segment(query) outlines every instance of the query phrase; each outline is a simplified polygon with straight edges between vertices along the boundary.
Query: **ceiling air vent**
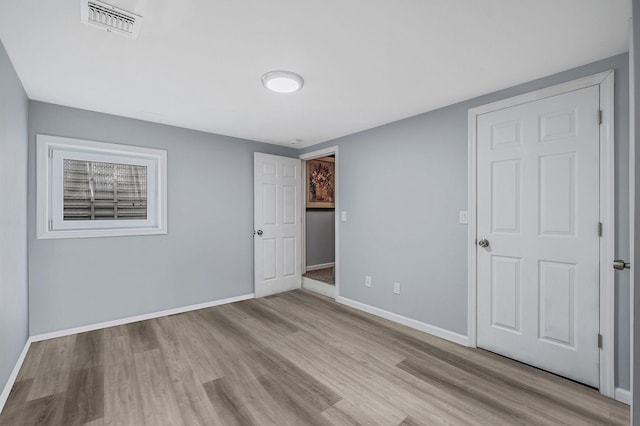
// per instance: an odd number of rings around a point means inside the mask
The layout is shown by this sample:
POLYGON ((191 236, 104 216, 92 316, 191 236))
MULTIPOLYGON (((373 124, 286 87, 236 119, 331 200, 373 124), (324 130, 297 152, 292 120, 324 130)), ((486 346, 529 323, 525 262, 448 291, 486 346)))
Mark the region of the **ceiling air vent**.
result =
POLYGON ((138 15, 97 0, 81 0, 81 21, 86 24, 89 24, 132 39, 136 39, 138 35, 142 21, 142 17, 138 15))

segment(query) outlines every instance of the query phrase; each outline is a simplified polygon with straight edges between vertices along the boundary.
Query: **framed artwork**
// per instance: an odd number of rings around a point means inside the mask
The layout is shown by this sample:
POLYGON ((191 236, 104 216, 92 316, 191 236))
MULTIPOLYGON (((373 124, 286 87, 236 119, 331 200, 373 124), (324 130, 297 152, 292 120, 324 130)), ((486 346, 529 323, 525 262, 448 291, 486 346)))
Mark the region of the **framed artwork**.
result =
POLYGON ((335 189, 335 158, 331 157, 323 157, 321 158, 313 159, 306 162, 307 187, 306 208, 335 208, 334 187, 335 189))

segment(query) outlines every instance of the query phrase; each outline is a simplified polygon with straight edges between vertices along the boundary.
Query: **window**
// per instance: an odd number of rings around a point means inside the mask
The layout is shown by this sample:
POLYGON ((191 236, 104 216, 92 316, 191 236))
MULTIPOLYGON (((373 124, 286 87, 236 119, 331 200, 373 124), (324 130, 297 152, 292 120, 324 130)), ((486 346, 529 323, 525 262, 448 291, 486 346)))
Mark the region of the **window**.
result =
POLYGON ((88 141, 43 135, 37 135, 37 235, 38 239, 160 234, 166 234, 166 151, 146 148, 88 141))
POLYGON ((89 161, 70 159, 63 159, 63 221, 84 220, 147 220, 147 166, 89 161))

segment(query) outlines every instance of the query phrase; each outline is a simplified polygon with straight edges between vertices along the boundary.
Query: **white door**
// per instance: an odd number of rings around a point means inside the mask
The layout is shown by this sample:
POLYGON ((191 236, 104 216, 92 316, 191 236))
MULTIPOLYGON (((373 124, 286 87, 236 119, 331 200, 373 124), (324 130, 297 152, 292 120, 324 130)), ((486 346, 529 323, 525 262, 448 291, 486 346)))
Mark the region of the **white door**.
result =
POLYGON ((477 344, 481 347, 595 387, 599 386, 599 121, 599 87, 591 86, 586 88, 481 115, 477 118, 477 292, 477 344))
POLYGON ((255 273, 255 297, 261 297, 301 287, 301 204, 300 195, 302 190, 301 181, 301 160, 259 153, 254 153, 254 251, 255 273))

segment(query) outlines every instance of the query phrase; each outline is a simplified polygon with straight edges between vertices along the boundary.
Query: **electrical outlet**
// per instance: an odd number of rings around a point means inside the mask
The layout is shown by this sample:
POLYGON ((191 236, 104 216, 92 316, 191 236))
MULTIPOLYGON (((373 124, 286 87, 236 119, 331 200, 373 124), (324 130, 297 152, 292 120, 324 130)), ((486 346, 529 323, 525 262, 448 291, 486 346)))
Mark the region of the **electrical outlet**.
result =
POLYGON ((342 222, 346 222, 347 220, 347 211, 342 211, 341 214, 341 220, 342 222))
POLYGON ((398 282, 394 282, 394 286, 393 290, 394 294, 400 294, 400 283, 398 282))
POLYGON ((372 285, 372 281, 371 276, 365 276, 365 286, 367 287, 371 287, 372 285))

